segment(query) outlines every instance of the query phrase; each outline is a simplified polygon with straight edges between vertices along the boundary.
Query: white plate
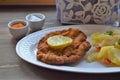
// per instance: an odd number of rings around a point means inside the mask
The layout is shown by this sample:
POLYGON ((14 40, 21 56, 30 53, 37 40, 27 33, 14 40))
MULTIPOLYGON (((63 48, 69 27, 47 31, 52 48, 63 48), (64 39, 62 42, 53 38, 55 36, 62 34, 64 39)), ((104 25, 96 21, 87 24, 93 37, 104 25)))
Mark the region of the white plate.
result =
POLYGON ((115 27, 106 26, 102 25, 73 25, 71 26, 61 26, 49 28, 36 32, 33 33, 27 36, 22 39, 17 43, 16 48, 17 55, 23 59, 24 60, 35 65, 46 68, 51 69, 63 71, 73 72, 82 73, 109 73, 120 72, 120 67, 107 67, 103 65, 96 62, 90 63, 89 63, 85 60, 84 59, 74 64, 64 65, 57 66, 55 65, 50 65, 37 60, 36 57, 36 53, 37 49, 36 47, 39 40, 46 34, 53 31, 65 29, 70 27, 74 27, 79 29, 85 32, 85 35, 86 33, 89 39, 90 34, 96 32, 102 32, 108 30, 115 29, 115 27))

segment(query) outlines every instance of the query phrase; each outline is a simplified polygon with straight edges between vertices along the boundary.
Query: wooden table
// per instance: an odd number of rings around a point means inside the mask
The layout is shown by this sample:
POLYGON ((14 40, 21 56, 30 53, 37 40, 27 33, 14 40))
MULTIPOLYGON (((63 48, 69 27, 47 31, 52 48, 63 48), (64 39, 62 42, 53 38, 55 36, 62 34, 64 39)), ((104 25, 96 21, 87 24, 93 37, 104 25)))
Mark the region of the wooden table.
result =
POLYGON ((13 39, 11 35, 10 35, 7 27, 7 23, 11 20, 21 18, 19 19, 24 19, 27 14, 30 13, 36 12, 40 12, 46 15, 46 22, 43 28, 53 27, 56 26, 60 26, 61 24, 56 19, 55 7, 43 7, 39 6, 35 7, 25 7, 27 6, 22 7, 20 6, 16 8, 12 7, 5 7, 2 6, 1 10, 0 8, 0 80, 119 80, 120 78, 120 73, 104 74, 96 74, 78 73, 66 72, 54 70, 52 70, 40 67, 33 65, 23 60, 19 57, 16 55, 16 51, 15 50, 17 41, 13 39))

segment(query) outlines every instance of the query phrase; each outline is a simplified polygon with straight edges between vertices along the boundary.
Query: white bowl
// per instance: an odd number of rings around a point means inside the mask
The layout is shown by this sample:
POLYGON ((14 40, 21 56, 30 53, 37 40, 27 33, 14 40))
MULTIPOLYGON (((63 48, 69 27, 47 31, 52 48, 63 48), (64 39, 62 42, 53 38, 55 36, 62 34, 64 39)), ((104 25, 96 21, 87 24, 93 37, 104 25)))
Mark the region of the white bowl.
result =
POLYGON ((20 39, 27 35, 29 28, 29 23, 25 20, 19 19, 15 19, 17 20, 13 20, 8 23, 8 25, 9 31, 13 37, 13 38, 18 39, 20 39), (17 23, 21 23, 25 25, 24 27, 18 28, 14 28, 11 26, 17 23))
POLYGON ((26 17, 27 22, 28 21, 30 25, 31 31, 32 32, 36 31, 41 30, 44 25, 45 21, 45 15, 40 13, 30 13, 32 14, 28 14, 26 17))

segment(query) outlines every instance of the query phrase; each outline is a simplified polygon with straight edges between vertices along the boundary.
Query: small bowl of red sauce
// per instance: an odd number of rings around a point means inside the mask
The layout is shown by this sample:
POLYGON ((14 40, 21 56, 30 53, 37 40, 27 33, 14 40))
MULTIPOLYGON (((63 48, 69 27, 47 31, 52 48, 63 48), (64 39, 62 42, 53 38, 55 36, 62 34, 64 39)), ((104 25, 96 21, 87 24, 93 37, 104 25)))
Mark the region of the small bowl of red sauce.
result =
POLYGON ((25 20, 19 19, 15 19, 17 20, 13 20, 8 23, 8 26, 10 34, 14 37, 12 38, 19 39, 20 39, 24 37, 28 34, 29 27, 29 23, 25 20))

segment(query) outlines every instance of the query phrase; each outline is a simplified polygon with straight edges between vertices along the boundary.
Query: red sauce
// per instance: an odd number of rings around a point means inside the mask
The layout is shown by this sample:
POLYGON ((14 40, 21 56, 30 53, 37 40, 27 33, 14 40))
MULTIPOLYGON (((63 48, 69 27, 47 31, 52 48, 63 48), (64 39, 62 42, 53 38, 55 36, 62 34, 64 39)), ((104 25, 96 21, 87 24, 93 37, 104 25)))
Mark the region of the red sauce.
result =
POLYGON ((17 23, 15 24, 14 24, 10 27, 15 28, 22 28, 26 25, 22 23, 17 23))

